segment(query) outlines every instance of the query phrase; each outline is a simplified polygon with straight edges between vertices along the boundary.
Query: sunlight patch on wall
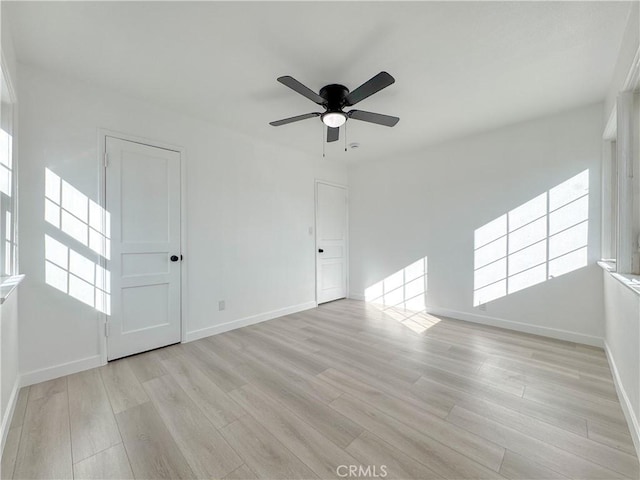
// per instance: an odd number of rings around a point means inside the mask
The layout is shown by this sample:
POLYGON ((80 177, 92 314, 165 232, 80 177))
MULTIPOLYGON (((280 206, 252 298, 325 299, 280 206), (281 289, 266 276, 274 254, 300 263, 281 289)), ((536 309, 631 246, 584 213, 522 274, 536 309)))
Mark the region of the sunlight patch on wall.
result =
POLYGON ((48 235, 45 235, 45 280, 47 284, 96 309, 105 314, 110 315, 110 272, 48 235))
MULTIPOLYGON (((110 256, 110 215, 100 206, 49 169, 45 169, 45 221, 67 235, 108 260, 110 256)), ((105 314, 110 315, 110 272, 65 244, 49 235, 45 235, 45 283, 90 306, 105 314)), ((56 233, 57 238, 62 236, 56 233)))
POLYGON ((45 168, 45 220, 82 244, 86 246, 106 259, 110 259, 110 214, 92 200, 50 170, 45 168))
POLYGON ((415 331, 421 333, 439 321, 436 317, 426 314, 427 270, 427 257, 424 257, 365 289, 365 301, 381 309, 389 316, 415 331))
POLYGON ((589 171, 586 170, 477 229, 474 234, 474 307, 489 302, 583 267, 587 264, 589 190, 589 171))

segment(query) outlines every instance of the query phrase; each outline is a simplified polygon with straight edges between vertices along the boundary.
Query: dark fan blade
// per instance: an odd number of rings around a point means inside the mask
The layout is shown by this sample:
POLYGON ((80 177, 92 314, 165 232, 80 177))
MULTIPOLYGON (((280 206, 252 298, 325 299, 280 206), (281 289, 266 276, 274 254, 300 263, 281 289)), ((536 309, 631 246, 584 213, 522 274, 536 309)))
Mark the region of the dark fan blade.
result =
POLYGON ((270 122, 270 125, 275 126, 279 126, 311 118, 316 117, 321 115, 320 113, 315 112, 301 115, 280 120, 276 121, 270 122))
POLYGON ((346 106, 352 106, 359 102, 383 89, 394 83, 395 79, 389 74, 383 71, 378 74, 347 95, 346 100, 346 106))
POLYGON ((339 138, 339 128, 336 128, 328 127, 327 132, 327 142, 334 142, 338 140, 339 138))
POLYGON ((326 103, 325 99, 292 77, 290 76, 282 76, 276 80, 285 85, 319 105, 322 105, 326 103))
POLYGON ((352 110, 348 112, 348 117, 353 119, 377 124, 385 126, 391 127, 395 126, 398 122, 400 118, 391 116, 375 113, 357 110, 352 110))

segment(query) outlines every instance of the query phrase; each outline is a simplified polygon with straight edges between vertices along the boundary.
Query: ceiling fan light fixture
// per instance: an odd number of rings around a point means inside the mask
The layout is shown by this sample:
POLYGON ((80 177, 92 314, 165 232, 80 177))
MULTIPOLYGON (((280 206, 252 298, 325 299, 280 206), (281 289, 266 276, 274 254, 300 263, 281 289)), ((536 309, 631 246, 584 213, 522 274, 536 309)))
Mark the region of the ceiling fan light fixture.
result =
POLYGON ((331 84, 323 86, 317 93, 290 76, 281 76, 276 80, 325 109, 324 113, 314 112, 270 122, 272 126, 276 127, 320 116, 323 123, 326 127, 326 143, 338 142, 340 135, 340 128, 350 119, 391 127, 395 126, 400 119, 392 116, 352 109, 345 113, 343 109, 354 105, 394 83, 394 79, 389 73, 382 71, 352 91, 343 85, 337 84, 331 84))
POLYGON ((340 112, 325 112, 321 118, 324 124, 328 127, 337 128, 345 124, 347 117, 344 113, 340 112))

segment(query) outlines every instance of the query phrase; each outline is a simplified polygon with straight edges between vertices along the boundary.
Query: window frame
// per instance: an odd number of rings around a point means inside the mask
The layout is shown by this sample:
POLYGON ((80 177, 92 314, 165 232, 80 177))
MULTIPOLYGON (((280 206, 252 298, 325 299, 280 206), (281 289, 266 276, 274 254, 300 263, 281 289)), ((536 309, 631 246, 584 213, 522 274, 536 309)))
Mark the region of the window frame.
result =
POLYGON ((634 66, 628 76, 625 86, 619 95, 603 134, 602 193, 602 219, 601 252, 602 264, 610 271, 622 274, 640 274, 640 87, 640 62, 634 62, 634 66))
POLYGON ((0 192, 0 237, 2 241, 2 247, 0 247, 0 286, 6 283, 15 284, 14 280, 18 273, 19 264, 18 257, 18 163, 16 135, 17 127, 17 99, 5 60, 3 55, 0 59, 0 103, 7 103, 11 106, 10 115, 11 134, 10 149, 10 171, 11 175, 10 186, 10 196, 0 192), (6 235, 6 218, 8 213, 10 217, 11 231, 8 239, 6 235), (5 244, 8 240, 10 247, 10 260, 6 265, 6 249, 5 244), (8 272, 5 266, 8 265, 8 272))

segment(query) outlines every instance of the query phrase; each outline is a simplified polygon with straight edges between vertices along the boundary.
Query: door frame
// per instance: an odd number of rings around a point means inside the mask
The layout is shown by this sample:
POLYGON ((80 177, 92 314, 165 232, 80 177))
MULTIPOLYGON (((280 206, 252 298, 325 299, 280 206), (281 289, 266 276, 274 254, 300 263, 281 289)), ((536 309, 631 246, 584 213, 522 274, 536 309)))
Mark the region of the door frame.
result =
MULTIPOLYGON (((106 210, 106 170, 105 166, 106 138, 111 137, 126 141, 177 152, 180 156, 180 199, 181 203, 180 210, 180 253, 185 257, 186 261, 181 261, 180 282, 181 343, 185 341, 188 321, 188 306, 185 300, 188 296, 188 289, 187 274, 188 268, 187 235, 187 180, 187 162, 186 149, 181 146, 174 145, 143 137, 128 134, 104 128, 97 128, 98 144, 97 158, 99 190, 99 205, 106 210)), ((97 312, 97 324, 101 364, 106 366, 108 349, 107 345, 106 326, 107 315, 101 312, 97 312)), ((101 267, 106 268, 106 261, 101 255, 98 263, 101 267)))
POLYGON ((322 184, 334 187, 342 188, 345 190, 346 200, 346 216, 345 221, 346 225, 345 246, 345 266, 346 288, 346 298, 350 298, 349 281, 349 275, 350 271, 349 262, 350 253, 349 244, 350 243, 349 238, 349 190, 347 185, 315 178, 314 186, 314 244, 315 288, 314 294, 316 306, 318 306, 318 248, 318 236, 317 232, 318 228, 318 185, 322 184))

